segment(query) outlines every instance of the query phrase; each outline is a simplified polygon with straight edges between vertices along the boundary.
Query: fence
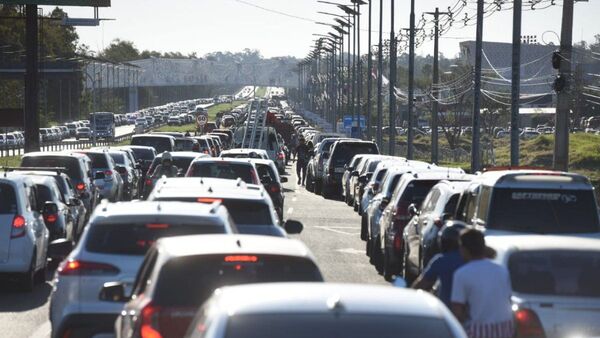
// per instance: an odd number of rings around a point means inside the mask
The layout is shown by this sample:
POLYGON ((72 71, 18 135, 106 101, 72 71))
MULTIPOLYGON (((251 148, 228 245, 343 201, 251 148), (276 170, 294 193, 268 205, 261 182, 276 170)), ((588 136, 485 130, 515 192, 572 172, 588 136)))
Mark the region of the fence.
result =
MULTIPOLYGON (((58 142, 43 142, 40 146, 40 151, 45 152, 49 152, 67 150, 77 150, 86 149, 94 146, 94 142, 91 138, 86 140, 82 140, 65 142, 62 141, 58 142)), ((0 147, 0 158, 14 156, 19 156, 24 154, 24 148, 21 146, 4 145, 0 147)), ((135 133, 129 133, 118 136, 111 140, 103 139, 98 139, 95 144, 97 146, 109 146, 120 143, 127 140, 130 140, 135 133)))

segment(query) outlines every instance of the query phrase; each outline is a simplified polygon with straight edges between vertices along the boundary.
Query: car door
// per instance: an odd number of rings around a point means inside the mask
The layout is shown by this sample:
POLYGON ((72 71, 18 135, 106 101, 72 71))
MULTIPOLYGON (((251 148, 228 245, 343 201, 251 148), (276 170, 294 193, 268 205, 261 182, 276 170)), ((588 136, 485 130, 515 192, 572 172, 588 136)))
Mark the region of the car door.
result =
POLYGON ((38 212, 41 207, 37 204, 38 199, 36 190, 34 186, 28 186, 25 189, 25 195, 27 206, 26 205, 28 222, 31 224, 35 239, 35 244, 38 249, 37 254, 38 265, 45 263, 50 232, 46 227, 42 214, 38 212))

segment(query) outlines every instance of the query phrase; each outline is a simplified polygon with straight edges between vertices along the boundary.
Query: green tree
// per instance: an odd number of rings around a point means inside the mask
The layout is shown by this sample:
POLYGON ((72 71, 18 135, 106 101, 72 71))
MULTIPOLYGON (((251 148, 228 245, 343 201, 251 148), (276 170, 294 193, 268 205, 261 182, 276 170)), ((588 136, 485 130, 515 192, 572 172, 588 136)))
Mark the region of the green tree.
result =
POLYGON ((135 47, 133 42, 119 39, 114 39, 108 47, 103 50, 99 55, 102 58, 104 58, 114 62, 123 62, 135 60, 140 58, 139 50, 135 47))

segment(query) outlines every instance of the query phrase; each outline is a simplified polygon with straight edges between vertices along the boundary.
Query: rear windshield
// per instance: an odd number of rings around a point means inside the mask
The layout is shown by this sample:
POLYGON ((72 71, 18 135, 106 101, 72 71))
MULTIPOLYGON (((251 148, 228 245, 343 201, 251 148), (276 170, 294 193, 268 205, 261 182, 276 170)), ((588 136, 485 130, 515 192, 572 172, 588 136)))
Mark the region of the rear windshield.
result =
POLYGON ((16 214, 18 210, 17 209, 17 202, 15 193, 14 189, 11 185, 4 183, 0 183, 0 214, 16 214))
POLYGON ((99 224, 92 226, 88 235, 86 243, 86 250, 90 252, 105 254, 126 255, 142 256, 159 238, 200 234, 218 234, 225 233, 224 227, 209 224, 187 223, 183 224, 175 222, 168 224, 159 223, 153 224, 99 224))
POLYGON ((377 147, 374 143, 364 142, 360 143, 338 143, 335 148, 333 153, 332 158, 336 166, 342 166, 350 161, 355 155, 360 154, 379 154, 377 147))
POLYGON ((31 157, 25 157, 22 159, 21 166, 24 167, 62 167, 66 168, 66 174, 73 180, 78 181, 82 180, 81 170, 79 160, 73 157, 67 156, 33 156, 31 157))
POLYGON ((486 223, 488 228, 523 232, 546 233, 587 233, 600 231, 598 216, 598 211, 592 190, 565 190, 497 188, 493 191, 491 203, 492 207, 490 211, 489 218, 486 223))
POLYGON ((215 289, 223 286, 253 283, 284 282, 319 282, 323 279, 317 267, 311 260, 297 257, 241 254, 225 255, 186 257, 172 259, 161 268, 156 287, 156 292, 152 301, 161 306, 174 306, 197 307, 210 297, 215 289))
POLYGON ((175 147, 180 151, 192 151, 193 149, 194 142, 190 140, 180 140, 176 139, 175 142, 175 147))
MULTIPOLYGON (((172 163, 176 168, 181 170, 185 173, 188 169, 191 163, 194 159, 195 158, 189 157, 180 157, 174 156, 172 159, 172 163)), ((161 157, 156 157, 153 162, 150 168, 150 172, 152 172, 156 166, 161 163, 161 157)))
POLYGON ((273 223, 269 206, 262 202, 239 200, 226 200, 222 202, 227 208, 238 228, 241 228, 245 225, 272 225, 273 223))
POLYGON ((153 137, 150 136, 146 137, 136 137, 131 140, 131 145, 144 146, 154 147, 157 153, 162 153, 166 151, 173 151, 173 144, 171 143, 171 139, 163 137, 153 137))
POLYGON ((522 251, 511 254, 509 261, 509 268, 513 290, 520 293, 546 295, 588 297, 600 297, 600 252, 596 251, 558 250, 546 251, 522 251))
POLYGON ((137 160, 142 160, 149 161, 153 160, 155 156, 154 152, 148 149, 136 148, 131 148, 133 152, 136 159, 137 160))
POLYGON ((104 153, 100 153, 86 152, 85 155, 91 160, 93 169, 102 169, 109 168, 109 165, 105 154, 104 153))
POLYGON ((240 178, 247 183, 254 183, 252 172, 253 172, 252 167, 243 163, 235 163, 222 161, 224 162, 197 162, 191 165, 190 172, 187 176, 192 177, 206 177, 228 179, 232 179, 234 180, 240 178))
POLYGON ((374 337, 381 338, 413 337, 428 338, 439 338, 454 337, 445 321, 440 318, 392 315, 347 314, 335 315, 328 313, 319 314, 309 313, 296 313, 292 314, 278 313, 262 313, 258 314, 251 314, 233 315, 228 319, 225 338, 252 338, 275 337, 298 338, 327 337, 360 338, 374 337))

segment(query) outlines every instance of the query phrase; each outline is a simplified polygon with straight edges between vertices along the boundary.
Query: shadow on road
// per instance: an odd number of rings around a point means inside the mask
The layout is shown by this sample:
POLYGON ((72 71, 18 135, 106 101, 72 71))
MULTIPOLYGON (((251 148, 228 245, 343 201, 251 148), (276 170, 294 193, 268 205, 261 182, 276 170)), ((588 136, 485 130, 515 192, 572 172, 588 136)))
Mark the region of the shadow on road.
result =
POLYGON ((24 312, 43 306, 47 301, 51 292, 52 288, 49 282, 47 282, 41 285, 37 285, 31 293, 18 291, 18 290, 14 283, 6 282, 2 282, 0 285, 0 313, 5 312, 24 312))

